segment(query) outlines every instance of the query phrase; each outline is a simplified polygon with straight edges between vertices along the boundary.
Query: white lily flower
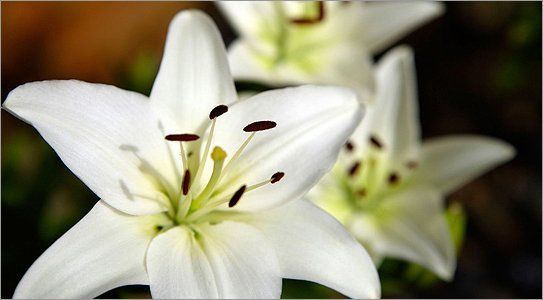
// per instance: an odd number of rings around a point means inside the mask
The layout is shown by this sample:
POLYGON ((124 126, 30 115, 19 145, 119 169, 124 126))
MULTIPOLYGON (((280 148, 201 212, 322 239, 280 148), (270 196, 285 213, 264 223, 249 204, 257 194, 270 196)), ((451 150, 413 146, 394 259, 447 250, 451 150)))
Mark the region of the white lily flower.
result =
POLYGON ((367 115, 346 146, 333 170, 309 195, 319 205, 332 214, 345 225, 366 248, 378 264, 382 257, 388 256, 415 262, 429 269, 446 281, 452 278, 456 264, 455 250, 445 217, 444 196, 483 173, 513 157, 514 149, 507 143, 488 137, 469 135, 457 135, 430 139, 421 144, 418 115, 415 71, 412 52, 409 48, 398 47, 388 53, 376 66, 377 89, 375 103, 367 108, 367 115))
POLYGON ((152 296, 158 298, 279 298, 281 291, 281 278, 310 280, 330 287, 348 296, 359 298, 375 298, 380 296, 379 278, 370 257, 355 239, 332 217, 311 203, 298 199, 331 168, 343 144, 356 127, 362 116, 362 110, 354 93, 344 88, 308 86, 266 92, 238 102, 220 34, 210 18, 199 12, 187 11, 176 16, 170 26, 163 58, 150 98, 110 86, 76 81, 44 81, 22 85, 11 92, 4 105, 7 110, 34 126, 67 166, 97 194, 101 199, 85 217, 58 240, 30 267, 15 291, 14 298, 84 298, 95 297, 115 287, 132 284, 150 285, 152 296))
POLYGON ((436 2, 378 2, 366 3, 362 1, 343 2, 335 1, 312 2, 296 1, 244 1, 240 2, 222 1, 219 6, 240 36, 229 48, 229 59, 234 79, 258 81, 274 86, 281 85, 313 83, 339 85, 355 89, 364 97, 373 86, 373 79, 371 70, 372 62, 371 57, 417 27, 440 14, 443 10, 443 4, 436 2))

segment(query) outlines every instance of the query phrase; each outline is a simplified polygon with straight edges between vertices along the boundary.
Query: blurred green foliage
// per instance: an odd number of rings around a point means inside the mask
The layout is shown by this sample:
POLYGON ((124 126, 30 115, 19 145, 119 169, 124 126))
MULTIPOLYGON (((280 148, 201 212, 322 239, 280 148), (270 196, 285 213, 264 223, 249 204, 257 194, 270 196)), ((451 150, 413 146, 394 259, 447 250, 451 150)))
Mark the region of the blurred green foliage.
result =
POLYGON ((121 81, 125 89, 141 93, 145 95, 149 95, 156 75, 158 71, 160 61, 160 57, 146 51, 144 52, 140 52, 136 57, 132 65, 129 66, 124 72, 120 74, 121 81))
POLYGON ((529 71, 538 60, 540 60, 541 52, 537 50, 541 43, 541 11, 534 9, 530 6, 524 5, 517 7, 511 20, 507 25, 505 29, 505 39, 507 47, 501 56, 502 64, 497 66, 493 73, 493 90, 496 95, 514 92, 516 89, 523 88, 522 84, 527 84, 530 82, 529 71))

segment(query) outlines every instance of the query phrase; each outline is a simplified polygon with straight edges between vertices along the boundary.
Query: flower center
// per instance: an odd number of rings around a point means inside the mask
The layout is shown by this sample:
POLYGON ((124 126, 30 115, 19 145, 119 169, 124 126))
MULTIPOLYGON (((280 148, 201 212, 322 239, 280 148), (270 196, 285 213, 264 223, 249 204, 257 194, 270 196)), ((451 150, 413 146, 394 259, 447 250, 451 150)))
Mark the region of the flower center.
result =
MULTIPOLYGON (((378 207, 385 195, 394 191, 399 188, 407 182, 418 165, 417 162, 410 160, 400 166, 392 163, 385 151, 386 146, 377 135, 371 135, 368 140, 368 146, 362 158, 353 162, 343 173, 347 183, 346 187, 350 196, 351 200, 356 207, 363 210, 368 210, 378 207)), ((348 153, 355 153, 355 145, 349 140, 344 147, 348 153)))
POLYGON ((190 133, 174 134, 166 135, 165 140, 172 142, 178 142, 180 151, 182 175, 180 188, 177 197, 170 199, 170 209, 167 213, 175 224, 188 224, 205 220, 205 216, 218 209, 224 204, 228 203, 229 208, 236 206, 245 194, 268 184, 274 184, 280 181, 284 176, 284 172, 276 172, 267 179, 251 185, 243 184, 233 193, 226 195, 220 193, 228 183, 223 181, 225 177, 233 169, 246 148, 258 132, 272 129, 277 126, 275 122, 266 120, 251 123, 244 127, 243 131, 249 134, 226 164, 227 153, 219 146, 215 146, 210 154, 211 145, 218 117, 229 111, 227 105, 219 105, 210 112, 209 117, 211 123, 209 133, 204 147, 202 156, 194 155, 190 150, 187 154, 185 144, 196 142, 201 138, 197 135, 190 133), (209 156, 214 165, 206 184, 201 184, 204 169, 209 156))

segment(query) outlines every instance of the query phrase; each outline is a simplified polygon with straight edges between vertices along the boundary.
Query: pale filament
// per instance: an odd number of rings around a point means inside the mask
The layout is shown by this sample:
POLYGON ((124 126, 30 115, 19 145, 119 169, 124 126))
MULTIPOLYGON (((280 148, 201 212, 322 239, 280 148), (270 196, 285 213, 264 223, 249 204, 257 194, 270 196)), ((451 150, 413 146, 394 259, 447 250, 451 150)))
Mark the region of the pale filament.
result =
POLYGON ((252 132, 241 145, 235 153, 234 155, 229 161, 225 167, 220 178, 218 179, 220 180, 226 175, 231 167, 237 160, 245 149, 249 143, 253 138, 255 136, 256 132, 252 132))
POLYGON ((206 144, 203 155, 202 156, 199 165, 197 173, 194 179, 194 184, 198 184, 201 176, 205 167, 211 144, 215 128, 216 123, 216 119, 215 117, 212 121, 209 135, 208 136, 206 144))

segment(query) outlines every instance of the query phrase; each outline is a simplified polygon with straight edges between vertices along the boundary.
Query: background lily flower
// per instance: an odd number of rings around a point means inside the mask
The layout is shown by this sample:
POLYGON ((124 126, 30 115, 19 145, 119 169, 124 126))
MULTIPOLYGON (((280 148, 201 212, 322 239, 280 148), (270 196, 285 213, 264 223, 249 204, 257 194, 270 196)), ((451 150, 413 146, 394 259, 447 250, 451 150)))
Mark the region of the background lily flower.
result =
POLYGON ((111 86, 74 81, 47 81, 24 84, 10 93, 4 105, 7 110, 34 126, 73 173, 89 186, 101 199, 85 217, 51 246, 28 270, 15 291, 14 298, 82 298, 95 297, 115 287, 132 284, 149 284, 154 298, 279 298, 281 291, 281 278, 304 279, 324 284, 354 298, 379 298, 380 290, 378 276, 369 256, 336 220, 310 202, 296 200, 312 187, 333 164, 344 142, 356 127, 363 115, 355 93, 343 88, 308 86, 265 92, 238 103, 223 44, 214 22, 200 12, 189 11, 178 14, 171 23, 161 66, 149 98, 111 86))
POLYGON ((445 280, 452 279, 456 264, 455 250, 445 216, 444 197, 479 175, 512 158, 515 151, 508 143, 489 137, 469 135, 448 136, 430 139, 421 144, 418 116, 415 70, 411 49, 400 46, 390 51, 376 66, 377 89, 375 103, 368 107, 367 116, 352 137, 334 170, 309 194, 314 201, 337 218, 353 233, 372 255, 377 264, 385 256, 403 259, 423 265, 445 280))
POLYGON ((240 36, 229 48, 229 58, 234 78, 241 80, 258 81, 272 86, 294 84, 317 83, 340 85, 355 89, 362 95, 367 94, 367 89, 373 87, 373 79, 371 69, 371 55, 376 54, 410 31, 440 14, 444 10, 439 2, 384 2, 366 3, 362 1, 343 2, 335 1, 309 2, 283 1, 257 1, 237 2, 223 1, 219 6, 240 36))

